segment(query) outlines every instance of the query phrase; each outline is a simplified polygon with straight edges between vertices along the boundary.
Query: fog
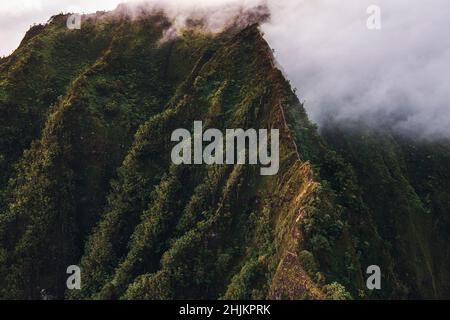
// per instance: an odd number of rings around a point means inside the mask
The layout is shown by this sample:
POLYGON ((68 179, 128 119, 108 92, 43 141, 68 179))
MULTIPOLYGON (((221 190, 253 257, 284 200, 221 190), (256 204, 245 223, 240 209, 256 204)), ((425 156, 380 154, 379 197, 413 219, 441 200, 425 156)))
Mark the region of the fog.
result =
MULTIPOLYGON (((271 47, 275 49, 275 56, 305 106, 312 121, 322 125, 328 120, 334 120, 343 124, 362 123, 377 127, 387 125, 400 132, 405 132, 418 137, 450 137, 450 4, 448 0, 329 0, 280 0, 276 1, 200 0, 181 1, 171 0, 159 1, 153 0, 149 2, 162 4, 171 16, 185 17, 193 13, 200 14, 209 8, 207 14, 209 27, 218 28, 241 8, 250 9, 261 3, 267 3, 272 18, 261 26, 271 47), (365 11, 373 3, 381 8, 381 30, 368 30, 366 23, 370 15, 365 11)), ((0 4, 0 55, 9 54, 18 44, 24 33, 33 22, 45 22, 51 15, 61 12, 92 12, 96 10, 110 10, 122 1, 86 1, 17 0, 12 4, 0 4)), ((138 1, 128 1, 134 7, 138 1)), ((183 19, 177 19, 177 23, 182 23, 183 19)))
POLYGON ((299 97, 305 101, 310 118, 320 125, 329 118, 344 123, 363 122, 376 126, 387 124, 399 131, 421 136, 450 136, 450 2, 445 0, 422 1, 418 0, 291 0, 278 5, 271 4, 272 22, 263 26, 269 43, 275 48, 277 58, 283 67, 287 76, 298 90, 299 97), (369 16, 365 10, 375 2, 381 9, 381 30, 368 30, 366 23, 369 16))

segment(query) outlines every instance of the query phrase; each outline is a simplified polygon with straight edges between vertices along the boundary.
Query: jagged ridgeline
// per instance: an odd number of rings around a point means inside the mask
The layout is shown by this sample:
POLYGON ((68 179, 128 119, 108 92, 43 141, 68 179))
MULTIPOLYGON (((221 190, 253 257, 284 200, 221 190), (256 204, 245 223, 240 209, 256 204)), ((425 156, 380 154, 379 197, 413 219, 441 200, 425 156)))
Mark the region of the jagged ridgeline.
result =
POLYGON ((329 125, 321 138, 287 81, 274 64, 272 52, 255 23, 262 16, 249 14, 218 33, 207 32, 200 21, 192 21, 174 37, 169 18, 159 11, 133 18, 97 14, 84 19, 81 30, 67 30, 65 15, 54 16, 49 24, 32 27, 16 51, 0 61, 0 299, 40 299, 42 290, 56 298, 81 299, 329 299, 449 297, 450 229, 450 154, 447 142, 417 143, 392 135, 347 130, 329 125), (178 128, 192 129, 194 120, 201 120, 205 128, 280 129, 280 170, 275 176, 261 176, 257 165, 174 165, 171 161, 171 133, 178 128), (366 286, 366 268, 374 263, 382 269, 382 290, 369 291, 366 286), (81 290, 66 289, 66 268, 73 264, 81 266, 81 290))

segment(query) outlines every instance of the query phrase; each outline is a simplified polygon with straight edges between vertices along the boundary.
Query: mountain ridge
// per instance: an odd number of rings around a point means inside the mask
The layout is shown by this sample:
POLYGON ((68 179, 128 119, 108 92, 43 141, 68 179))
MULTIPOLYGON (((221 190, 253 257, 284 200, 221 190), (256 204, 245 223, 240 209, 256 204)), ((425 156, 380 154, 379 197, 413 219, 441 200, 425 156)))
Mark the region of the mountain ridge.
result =
POLYGON ((448 296, 449 224, 450 187, 445 178, 449 148, 426 144, 422 146, 403 138, 357 132, 352 133, 330 125, 319 134, 282 72, 276 68, 271 49, 256 25, 229 28, 213 35, 189 26, 175 38, 160 42, 171 21, 160 11, 135 19, 86 19, 81 30, 66 30, 65 15, 54 16, 45 28, 33 27, 18 49, 0 64, 0 110, 2 117, 1 166, 5 168, 1 177, 0 252, 0 298, 37 299, 43 289, 59 298, 80 299, 264 299, 435 298, 448 296), (276 128, 280 130, 280 171, 275 177, 260 177, 255 166, 176 166, 170 163, 170 133, 177 128, 191 128, 194 120, 202 120, 207 128, 276 128), (383 271, 383 291, 370 291, 365 287, 366 267, 378 263, 383 271), (81 265, 83 289, 70 291, 65 288, 66 269, 69 264, 81 265), (418 163, 428 152, 435 157, 430 169, 418 163), (428 181, 427 172, 433 182, 416 195, 420 181, 428 181), (404 216, 412 221, 407 227, 401 223, 404 216), (382 192, 389 184, 393 186, 390 194, 382 192), (437 251, 434 241, 439 243, 446 250, 437 251), (431 238, 428 231, 437 229, 438 233, 431 238), (430 195, 433 200, 429 206, 424 200, 430 195), (417 176, 410 174, 419 168, 417 176), (408 256, 412 262, 402 262, 408 256))

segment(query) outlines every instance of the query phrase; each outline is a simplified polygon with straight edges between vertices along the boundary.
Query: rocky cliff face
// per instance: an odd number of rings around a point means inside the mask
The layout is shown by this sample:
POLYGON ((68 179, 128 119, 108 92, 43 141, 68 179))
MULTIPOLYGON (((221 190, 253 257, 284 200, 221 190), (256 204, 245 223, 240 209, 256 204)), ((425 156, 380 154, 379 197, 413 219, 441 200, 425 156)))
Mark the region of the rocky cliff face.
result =
POLYGON ((16 51, 0 63, 0 191, 0 298, 39 298, 42 288, 59 298, 84 299, 195 299, 199 298, 262 299, 435 298, 449 296, 450 191, 449 184, 450 149, 447 141, 418 143, 388 134, 345 129, 330 125, 319 135, 287 81, 275 66, 271 50, 255 24, 230 26, 222 32, 211 34, 193 25, 185 28, 177 37, 166 37, 171 23, 163 13, 152 13, 131 20, 125 16, 112 19, 106 14, 88 17, 81 30, 67 30, 64 16, 55 16, 48 25, 32 28, 16 51), (256 165, 174 165, 171 161, 171 133, 178 128, 191 129, 195 120, 201 120, 205 128, 279 129, 280 135, 280 170, 274 176, 261 176, 256 165), (382 291, 369 291, 366 287, 366 267, 373 264, 380 265, 382 272, 382 291), (82 269, 82 290, 66 290, 66 267, 75 264, 82 269))

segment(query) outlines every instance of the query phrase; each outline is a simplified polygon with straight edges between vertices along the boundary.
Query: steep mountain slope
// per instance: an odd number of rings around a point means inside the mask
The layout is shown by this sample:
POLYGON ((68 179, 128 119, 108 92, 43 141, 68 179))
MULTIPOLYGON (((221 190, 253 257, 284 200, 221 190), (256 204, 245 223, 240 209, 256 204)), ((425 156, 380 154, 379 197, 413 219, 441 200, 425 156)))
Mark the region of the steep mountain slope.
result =
POLYGON ((331 124, 324 132, 323 136, 354 168, 360 183, 365 203, 372 209, 371 215, 379 233, 389 248, 389 260, 398 276, 403 294, 412 298, 437 297, 449 297, 449 278, 448 267, 450 263, 450 178, 449 174, 450 156, 448 141, 418 141, 392 133, 387 129, 381 130, 341 129, 331 124))
POLYGON ((64 15, 55 16, 49 24, 32 28, 14 54, 2 60, 0 66, 0 164, 3 170, 0 179, 0 298, 39 299, 41 288, 59 298, 82 299, 186 299, 198 298, 261 299, 435 298, 449 296, 450 218, 449 142, 420 144, 386 134, 348 130, 331 125, 324 130, 322 139, 309 121, 302 105, 274 63, 271 51, 250 14, 217 34, 210 34, 194 21, 176 37, 169 37, 171 23, 163 13, 155 12, 134 18, 100 13, 85 19, 81 30, 66 30, 64 15), (280 170, 275 176, 261 176, 257 165, 173 165, 170 158, 172 131, 179 128, 192 129, 194 120, 202 120, 204 128, 280 129, 280 170), (374 263, 382 268, 382 291, 368 291, 365 285, 366 267, 374 263), (73 264, 81 265, 82 290, 66 290, 66 267, 73 264))
MULTIPOLYGON (((34 296, 39 287, 55 287, 46 282, 61 282, 68 263, 77 263, 86 237, 97 220, 109 189, 109 181, 122 161, 140 124, 162 109, 189 68, 196 60, 196 46, 201 46, 201 38, 194 42, 183 40, 157 45, 169 23, 164 15, 154 15, 138 21, 118 20, 85 21, 82 32, 69 33, 65 26, 66 16, 59 16, 43 29, 43 35, 32 38, 26 47, 22 46, 5 62, 4 68, 23 55, 40 50, 36 44, 51 38, 74 38, 78 46, 72 46, 71 40, 66 43, 73 52, 66 57, 65 64, 51 58, 61 68, 65 65, 78 64, 78 60, 70 60, 77 55, 79 60, 90 47, 84 47, 84 39, 92 40, 91 33, 104 34, 108 42, 95 44, 97 58, 84 59, 62 94, 53 106, 44 105, 33 115, 36 105, 32 102, 22 105, 2 103, 2 110, 6 116, 3 121, 19 132, 5 133, 2 154, 10 155, 4 161, 6 179, 17 157, 23 150, 23 145, 31 145, 17 164, 16 175, 10 181, 6 192, 8 207, 1 216, 2 246, 6 252, 7 261, 3 265, 8 267, 5 290, 15 292, 8 284, 17 284, 9 279, 23 278, 29 293, 22 292, 24 285, 19 285, 20 295, 34 296), (47 280, 41 281, 35 278, 37 274, 46 274, 47 280), (27 121, 21 118, 22 110, 32 118, 27 121)), ((14 73, 6 71, 4 90, 7 102, 17 96, 14 73)), ((47 64, 38 62, 26 62, 25 69, 37 68, 29 75, 31 83, 40 82, 33 75, 47 74, 47 64)), ((30 95, 27 101, 39 101, 34 91, 23 88, 23 96, 30 95)), ((67 50, 60 52, 60 47, 51 49, 49 56, 64 55, 67 50)), ((56 69, 55 74, 69 74, 64 70, 56 69)), ((58 86, 51 80, 48 85, 51 89, 58 86)))

